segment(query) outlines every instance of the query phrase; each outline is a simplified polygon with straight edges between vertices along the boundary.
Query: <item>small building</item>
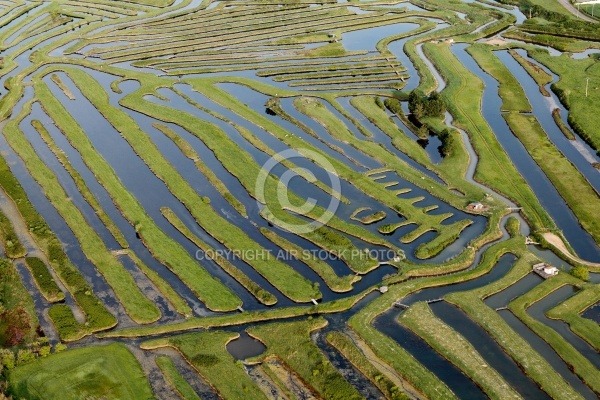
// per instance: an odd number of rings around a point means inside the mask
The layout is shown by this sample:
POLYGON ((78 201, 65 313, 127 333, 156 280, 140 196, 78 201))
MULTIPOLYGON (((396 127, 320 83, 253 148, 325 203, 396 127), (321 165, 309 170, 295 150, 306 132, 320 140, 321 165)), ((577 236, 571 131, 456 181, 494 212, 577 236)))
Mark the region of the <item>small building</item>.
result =
POLYGON ((544 272, 545 273, 549 275, 554 276, 558 274, 558 270, 556 267, 552 266, 545 266, 543 270, 544 272))
POLYGON ((388 292, 388 286, 384 286, 386 285, 382 286, 379 289, 380 293, 383 293, 381 294, 388 292))
POLYGON ((449 38, 445 40, 445 43, 449 44, 453 44, 454 43, 454 39, 450 38, 449 38))
POLYGON ((545 263, 538 263, 533 266, 533 272, 534 272, 542 277, 542 278, 547 279, 552 277, 558 275, 559 270, 555 267, 545 263))
POLYGON ((481 203, 479 202, 472 202, 466 207, 470 210, 477 211, 482 211, 486 209, 487 207, 481 203))

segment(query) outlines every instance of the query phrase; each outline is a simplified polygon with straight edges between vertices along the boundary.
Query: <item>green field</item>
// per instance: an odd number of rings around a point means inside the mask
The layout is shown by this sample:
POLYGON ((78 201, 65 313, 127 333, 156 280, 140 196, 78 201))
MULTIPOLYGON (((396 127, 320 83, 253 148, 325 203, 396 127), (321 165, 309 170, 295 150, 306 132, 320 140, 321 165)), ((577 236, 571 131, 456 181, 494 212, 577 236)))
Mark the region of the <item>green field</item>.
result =
POLYGON ((0 398, 57 400, 86 399, 221 398, 225 400, 266 399, 467 399, 481 396, 499 400, 528 398, 529 389, 540 390, 553 399, 584 399, 600 394, 600 372, 594 350, 600 349, 598 272, 600 268, 599 166, 600 24, 554 0, 379 0, 340 2, 333 0, 126 0, 0 0, 0 398), (494 352, 461 330, 452 318, 439 318, 434 303, 446 301, 461 309, 510 359, 493 359, 494 352), (573 286, 573 295, 543 311, 553 322, 534 314, 554 291, 573 286), (545 280, 531 276, 533 266, 543 261, 561 272, 545 280), (531 382, 515 382, 504 363, 514 363, 531 382), (516 60, 529 76, 510 69, 516 60))
POLYGON ((154 398, 152 391, 137 360, 123 344, 112 344, 107 346, 93 346, 85 348, 64 351, 19 367, 10 372, 9 379, 11 387, 11 394, 16 398, 39 399, 39 400, 54 399, 107 398, 116 399, 149 399, 154 398))

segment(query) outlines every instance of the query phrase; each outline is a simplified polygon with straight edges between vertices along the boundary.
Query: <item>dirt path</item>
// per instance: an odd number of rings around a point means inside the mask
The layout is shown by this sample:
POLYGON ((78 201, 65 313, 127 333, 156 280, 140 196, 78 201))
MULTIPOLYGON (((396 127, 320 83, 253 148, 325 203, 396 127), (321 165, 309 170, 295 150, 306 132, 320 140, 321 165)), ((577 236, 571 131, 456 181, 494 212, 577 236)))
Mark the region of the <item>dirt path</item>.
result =
POLYGON ((572 4, 571 4, 569 0, 558 0, 558 2, 570 12, 574 15, 583 20, 589 22, 597 22, 596 20, 588 16, 584 13, 580 11, 578 13, 577 7, 572 4))
POLYGON ((546 241, 555 247, 559 250, 566 256, 570 259, 584 265, 595 268, 600 268, 600 263, 594 263, 583 260, 571 254, 560 237, 552 233, 544 233, 543 236, 546 241))

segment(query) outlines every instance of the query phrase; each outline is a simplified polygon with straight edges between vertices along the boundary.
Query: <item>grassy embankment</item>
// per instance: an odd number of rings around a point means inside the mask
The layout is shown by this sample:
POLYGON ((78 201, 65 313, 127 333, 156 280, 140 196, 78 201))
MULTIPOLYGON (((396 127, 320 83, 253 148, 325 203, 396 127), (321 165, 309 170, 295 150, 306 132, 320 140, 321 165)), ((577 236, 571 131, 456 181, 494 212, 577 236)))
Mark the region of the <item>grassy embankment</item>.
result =
POLYGON ((149 399, 154 397, 151 388, 145 377, 141 367, 135 358, 123 344, 116 343, 105 346, 93 346, 65 351, 42 358, 18 367, 11 371, 8 378, 9 386, 9 392, 15 398, 42 399, 57 399, 72 400, 85 398, 98 398, 149 399))
POLYGON ((57 85, 70 100, 75 100, 74 96, 70 90, 64 83, 57 74, 52 74, 50 79, 57 85))
POLYGON ((490 75, 500 82, 498 93, 502 101, 501 111, 528 113, 532 112, 532 108, 520 83, 496 55, 492 52, 493 47, 489 45, 477 43, 468 47, 466 51, 473 57, 480 67, 490 75))
POLYGON ((106 227, 121 247, 128 248, 129 246, 124 236, 120 230, 104 210, 79 173, 72 165, 67 156, 57 145, 48 131, 40 121, 32 119, 31 123, 42 139, 70 175, 82 196, 92 208, 98 217, 106 227))
POLYGON ((600 105, 600 82, 597 77, 600 73, 600 67, 596 59, 592 57, 581 59, 572 59, 566 54, 559 57, 553 57, 543 51, 528 51, 530 56, 544 65, 560 77, 559 81, 552 85, 552 90, 556 93, 563 104, 569 111, 568 122, 576 133, 596 150, 600 152, 600 135, 596 127, 600 124, 600 116, 597 111, 600 105), (586 98, 586 85, 589 78, 588 94, 586 98))
POLYGON ((576 137, 568 126, 563 120, 561 116, 560 110, 559 108, 555 108, 552 112, 552 116, 556 124, 566 138, 570 140, 576 140, 576 137))
POLYGON ((276 308, 263 311, 246 311, 239 313, 234 313, 223 315, 204 317, 193 317, 181 322, 177 322, 153 326, 145 326, 126 328, 109 332, 98 334, 99 338, 128 337, 132 338, 137 337, 160 335, 171 332, 177 332, 203 328, 222 327, 246 324, 254 322, 270 321, 280 319, 342 312, 349 309, 365 296, 380 286, 380 282, 358 294, 340 299, 308 306, 299 306, 276 308))
POLYGON ((278 357, 305 382, 307 382, 323 399, 336 399, 345 400, 361 398, 360 394, 353 386, 348 383, 340 373, 322 353, 309 337, 311 333, 327 325, 327 320, 320 318, 301 321, 275 323, 258 326, 248 329, 249 334, 263 342, 267 347, 267 351, 262 355, 248 360, 248 362, 257 362, 272 357, 278 357), (284 336, 287 340, 281 340, 284 336))
POLYGON ((113 327, 117 322, 115 317, 109 313, 102 303, 93 293, 90 286, 75 266, 73 266, 63 251, 61 243, 52 232, 47 224, 30 202, 25 191, 12 173, 4 158, 0 157, 0 184, 4 190, 14 202, 36 242, 47 255, 51 266, 73 297, 76 303, 84 313, 86 320, 86 324, 80 324, 76 321, 70 308, 66 305, 55 305, 50 309, 49 314, 61 335, 62 339, 76 340, 88 334, 113 327))
MULTIPOLYGON (((508 308, 533 331, 543 338, 560 356, 569 366, 596 394, 600 393, 600 374, 597 368, 592 364, 588 358, 583 355, 577 350, 555 330, 527 314, 527 309, 536 302, 550 294, 554 291, 565 285, 581 285, 583 282, 566 273, 560 273, 559 275, 545 281, 528 292, 510 302, 508 308)), ((590 284, 589 288, 597 290, 597 286, 590 284)))
POLYGON ((451 327, 435 316, 427 304, 420 302, 413 305, 400 315, 399 321, 422 338, 439 353, 456 365, 479 386, 492 399, 520 399, 521 397, 494 368, 490 367, 473 345, 451 327))
POLYGON ((600 301, 600 292, 595 285, 586 285, 583 289, 563 302, 550 309, 546 313, 547 316, 554 319, 560 319, 568 323, 571 330, 592 345, 596 350, 600 351, 600 325, 596 322, 590 319, 582 317, 580 314, 587 308, 594 305, 600 301))
POLYGON ((466 69, 452 53, 446 44, 426 44, 424 48, 449 84, 442 93, 444 99, 455 119, 455 123, 468 132, 474 147, 479 157, 479 161, 475 174, 475 179, 502 193, 515 201, 523 207, 522 212, 535 230, 544 229, 551 229, 556 226, 540 204, 533 192, 519 173, 502 147, 484 118, 480 110, 483 93, 483 83, 474 75, 466 69))
POLYGON ((125 187, 108 163, 101 157, 77 122, 57 100, 43 82, 37 82, 36 91, 46 112, 53 118, 59 128, 79 153, 91 172, 95 175, 99 182, 107 191, 125 218, 134 226, 144 243, 158 260, 174 272, 211 310, 233 310, 240 304, 240 300, 220 282, 215 279, 203 268, 176 242, 164 233, 146 213, 142 206, 125 187))
POLYGON ((196 393, 192 387, 179 372, 171 358, 167 356, 159 356, 154 359, 156 363, 169 383, 184 400, 200 400, 200 397, 196 393))
POLYGON ((360 349, 344 334, 336 331, 332 332, 327 335, 327 342, 331 345, 358 370, 377 387, 384 395, 386 399, 399 400, 409 399, 409 397, 405 395, 399 387, 398 387, 367 359, 360 349))
POLYGON ((14 259, 21 258, 27 254, 27 250, 21 242, 18 237, 15 231, 9 218, 0 210, 0 238, 5 255, 9 258, 14 259))
POLYGON ((102 274, 131 318, 138 323, 148 323, 156 321, 160 316, 160 312, 152 302, 144 296, 129 273, 106 247, 105 243, 91 227, 79 209, 71 202, 64 201, 68 196, 54 173, 39 157, 29 142, 19 129, 19 124, 31 109, 31 101, 23 107, 22 112, 15 118, 9 121, 4 129, 8 142, 15 151, 24 161, 27 168, 32 176, 42 187, 46 196, 58 211, 73 232, 79 243, 83 252, 102 274))
POLYGON ((583 227, 592 235, 596 242, 600 243, 600 218, 595 207, 600 201, 600 197, 586 179, 568 159, 558 150, 550 140, 540 124, 534 116, 520 114, 531 109, 526 96, 519 83, 504 64, 493 54, 490 47, 482 46, 471 46, 468 51, 482 68, 500 83, 499 94, 503 101, 503 110, 510 111, 503 115, 511 130, 524 146, 528 152, 550 180, 575 214, 583 227))
POLYGON ((177 216, 171 209, 164 207, 161 210, 162 215, 180 232, 200 249, 216 263, 224 270, 243 286, 259 301, 266 305, 274 305, 277 301, 276 297, 250 279, 246 274, 224 257, 216 253, 215 249, 202 240, 191 231, 177 216))
POLYGON ((354 282, 358 281, 362 278, 354 274, 342 276, 338 276, 329 264, 309 253, 307 253, 300 247, 280 236, 276 233, 266 228, 260 228, 260 232, 267 238, 279 247, 293 256, 298 259, 318 274, 332 291, 339 292, 346 292, 352 290, 354 282))
POLYGON ((46 300, 52 303, 63 301, 66 297, 54 280, 45 263, 40 259, 36 257, 27 257, 25 260, 25 264, 30 271, 35 283, 46 300))
POLYGON ((540 91, 544 96, 549 97, 550 95, 545 86, 553 81, 552 75, 550 75, 543 69, 536 64, 522 57, 519 53, 514 50, 509 50, 509 54, 518 62, 537 83, 540 91))
POLYGON ((196 167, 207 179, 231 206, 239 212, 242 216, 247 217, 245 206, 231 194, 223 183, 216 175, 201 159, 199 155, 189 143, 168 126, 161 124, 154 123, 153 126, 160 131, 166 136, 178 147, 185 156, 193 161, 196 167))
POLYGON ((562 398, 581 399, 580 395, 552 368, 545 358, 539 354, 516 332, 510 327, 498 313, 490 308, 484 303, 483 299, 508 287, 532 271, 530 267, 538 261, 534 255, 525 251, 524 247, 521 243, 519 253, 521 258, 504 277, 488 285, 470 291, 450 294, 445 297, 446 300, 458 306, 472 319, 484 328, 490 335, 519 365, 531 379, 553 398, 562 398))
POLYGON ((438 378, 425 368, 392 339, 380 332, 372 326, 372 321, 387 310, 392 307, 394 302, 413 292, 429 287, 446 285, 466 281, 485 274, 490 271, 502 255, 513 251, 517 248, 524 247, 522 237, 518 236, 509 240, 493 245, 485 252, 478 266, 470 270, 460 272, 450 275, 435 277, 428 277, 416 280, 408 280, 395 285, 389 286, 389 292, 373 301, 349 320, 350 327, 370 346, 374 353, 397 371, 399 375, 408 381, 418 390, 431 399, 447 398, 455 398, 454 394, 438 378))
POLYGON ((244 398, 259 399, 267 399, 258 387, 246 373, 242 365, 238 365, 226 349, 226 344, 239 337, 239 333, 219 331, 208 331, 204 332, 191 333, 145 341, 140 345, 143 350, 150 350, 163 347, 171 347, 179 351, 182 355, 217 392, 220 396, 226 399, 240 399, 244 398))

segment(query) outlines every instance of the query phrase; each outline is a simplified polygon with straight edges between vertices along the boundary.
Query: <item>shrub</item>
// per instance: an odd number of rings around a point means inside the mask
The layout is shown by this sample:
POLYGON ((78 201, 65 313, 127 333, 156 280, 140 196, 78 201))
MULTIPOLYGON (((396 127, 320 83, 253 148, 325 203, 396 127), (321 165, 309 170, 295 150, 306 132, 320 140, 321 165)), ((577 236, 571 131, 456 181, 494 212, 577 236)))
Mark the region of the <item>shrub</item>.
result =
POLYGON ((589 279, 589 272, 585 267, 581 266, 574 266, 569 272, 571 275, 579 279, 584 281, 588 281, 589 279))

